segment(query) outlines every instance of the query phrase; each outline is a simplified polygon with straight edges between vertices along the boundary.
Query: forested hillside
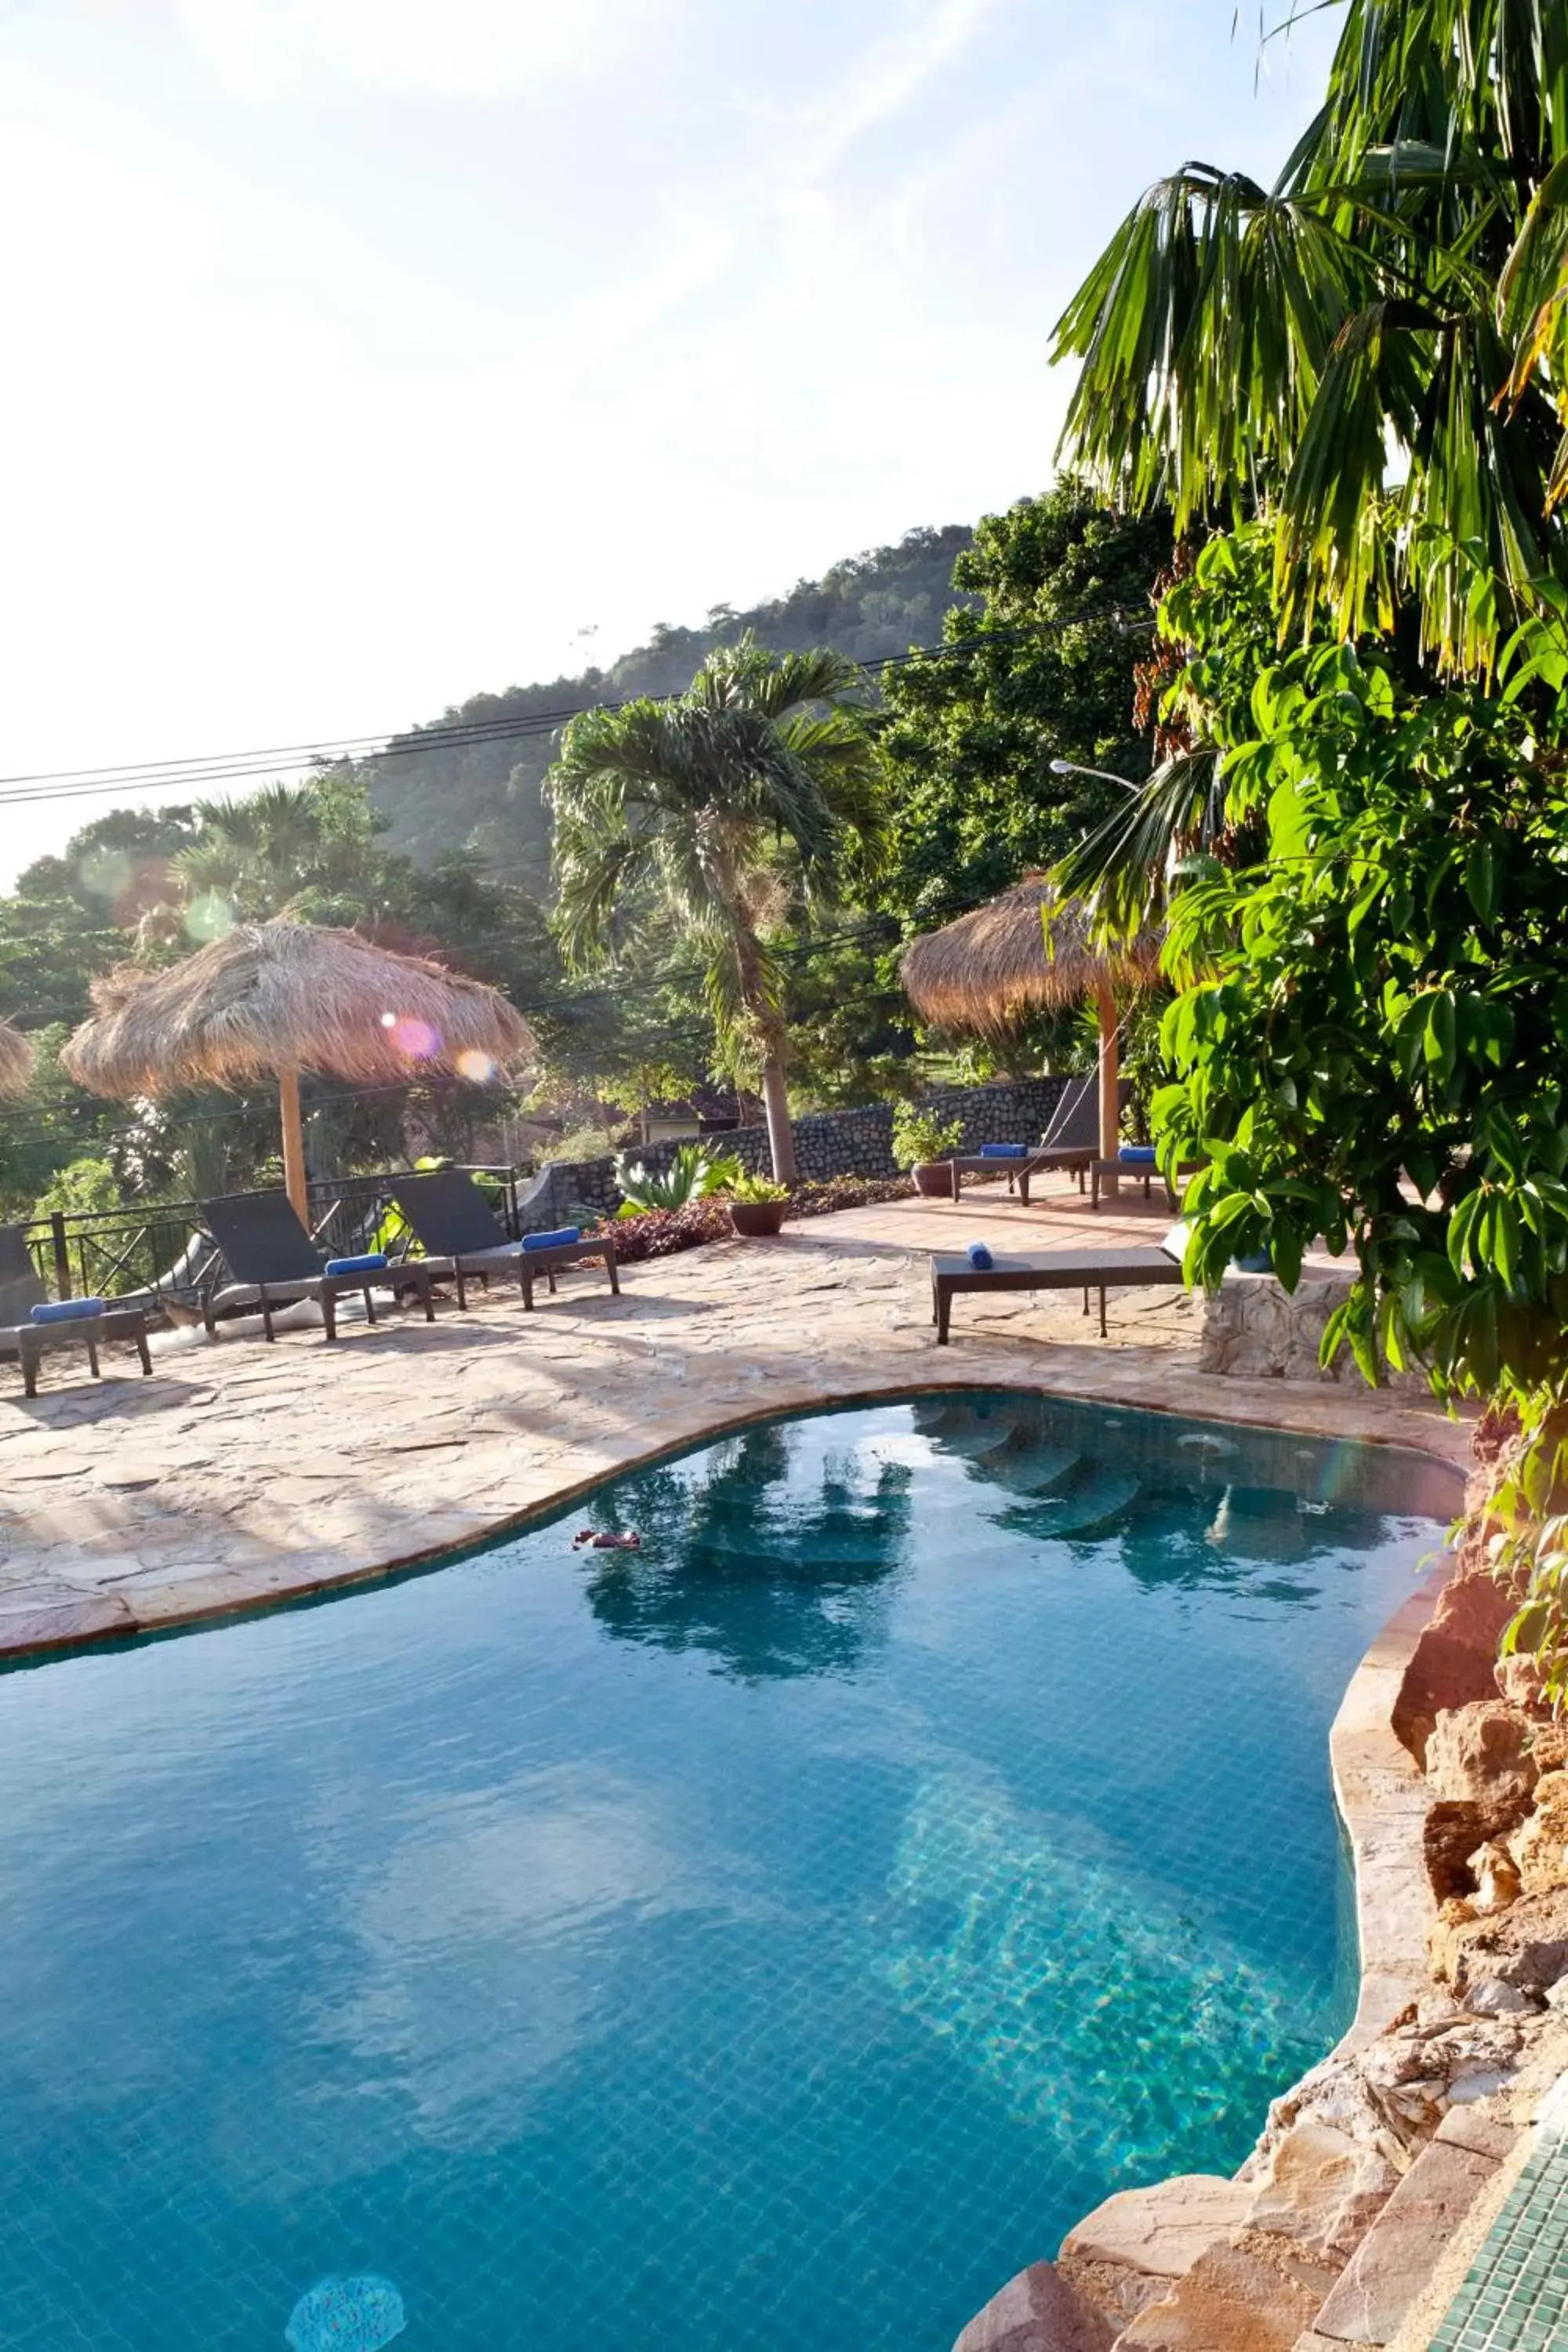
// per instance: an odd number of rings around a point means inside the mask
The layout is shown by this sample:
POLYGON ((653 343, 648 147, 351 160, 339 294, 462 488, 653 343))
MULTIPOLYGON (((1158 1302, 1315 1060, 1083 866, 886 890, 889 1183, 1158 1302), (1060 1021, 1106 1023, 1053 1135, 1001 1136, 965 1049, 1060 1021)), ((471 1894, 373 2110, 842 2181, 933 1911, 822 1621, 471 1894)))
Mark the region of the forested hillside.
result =
POLYGON ((940 641, 944 612, 979 600, 952 591, 952 564, 974 536, 967 525, 912 530, 900 542, 844 560, 816 582, 801 581, 788 594, 742 612, 717 605, 700 627, 657 625, 651 639, 606 668, 472 698, 431 724, 439 730, 460 725, 498 730, 466 745, 422 744, 422 729, 403 737, 363 770, 374 805, 390 820, 389 845, 425 865, 464 843, 481 851, 495 876, 542 891, 549 881, 549 833, 539 788, 554 750, 557 714, 596 701, 684 690, 708 649, 752 629, 765 647, 790 652, 824 645, 865 662, 940 641))

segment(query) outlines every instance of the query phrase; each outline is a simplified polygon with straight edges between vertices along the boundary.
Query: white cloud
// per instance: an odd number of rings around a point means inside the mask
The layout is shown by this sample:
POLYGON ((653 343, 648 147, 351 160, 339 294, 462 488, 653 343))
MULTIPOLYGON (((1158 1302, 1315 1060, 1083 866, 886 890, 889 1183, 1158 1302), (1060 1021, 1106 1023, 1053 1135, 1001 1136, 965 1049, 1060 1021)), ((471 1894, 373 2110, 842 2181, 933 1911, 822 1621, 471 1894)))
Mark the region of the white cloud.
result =
MULTIPOLYGON (((313 2037, 352 2047, 365 2080, 395 2088, 421 2139, 467 2149, 502 2146, 519 2136, 534 2084, 608 2025, 605 1954, 628 1925, 681 1910, 733 1917, 750 1905, 745 1871, 691 1866, 679 1822, 661 1820, 657 1799, 585 1765, 550 1768, 498 1788, 433 1799, 405 1820, 395 1845, 343 1887, 342 1927, 359 1953, 345 1990, 324 1996, 310 2017, 313 2037)), ((357 2093, 337 2104, 334 2131, 323 2103, 299 2141, 336 2166, 383 2159, 386 2120, 357 2093)), ((333 1853, 341 1815, 335 1813, 323 1844, 333 1853)))
MULTIPOLYGON (((1193 149, 1256 168, 1286 152, 1321 70, 1301 55, 1254 100, 1249 45, 1230 43, 1228 0, 1177 10, 1112 0, 1089 16, 1053 0, 816 0, 810 71, 780 71, 804 11, 784 0, 57 0, 24 14, 0 86, 0 200, 27 230, 0 255, 0 301, 26 357, 0 385, 12 466, 0 621, 9 662, 0 773, 345 734, 424 719, 462 695, 578 664, 586 621, 605 660, 666 619, 765 595, 915 524, 967 519, 1045 480, 1068 384, 1045 368, 1049 322, 1114 221, 1156 169, 1193 149), (231 103, 191 58, 193 40, 232 89, 277 104, 231 103)), ((65 802, 6 812, 0 883, 100 807, 65 802)))
POLYGON ((901 113, 943 69, 952 67, 984 25, 1007 0, 928 0, 926 5, 910 10, 910 20, 903 29, 871 45, 856 61, 853 69, 818 107, 806 110, 811 134, 800 161, 810 174, 831 173, 861 138, 901 113))
POLYGON ((247 98, 269 99, 318 84, 325 78, 415 96, 494 99, 521 95, 566 75, 601 68, 644 27, 653 11, 653 0, 180 0, 182 16, 194 41, 220 79, 247 98))

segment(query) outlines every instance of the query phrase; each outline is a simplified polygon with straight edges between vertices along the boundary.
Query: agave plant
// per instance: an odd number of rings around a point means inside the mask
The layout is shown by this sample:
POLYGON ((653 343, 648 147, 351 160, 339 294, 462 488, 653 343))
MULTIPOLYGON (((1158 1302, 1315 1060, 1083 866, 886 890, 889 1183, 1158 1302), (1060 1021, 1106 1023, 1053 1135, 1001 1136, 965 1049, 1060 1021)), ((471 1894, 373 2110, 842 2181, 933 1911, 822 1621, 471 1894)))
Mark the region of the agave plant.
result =
POLYGON ((650 1209, 675 1210, 733 1185, 742 1174, 741 1163, 734 1154, 709 1155, 699 1142, 680 1144, 670 1167, 665 1172, 650 1171, 639 1161, 632 1162, 624 1152, 615 1161, 615 1179, 625 1199, 617 1213, 625 1218, 650 1209))

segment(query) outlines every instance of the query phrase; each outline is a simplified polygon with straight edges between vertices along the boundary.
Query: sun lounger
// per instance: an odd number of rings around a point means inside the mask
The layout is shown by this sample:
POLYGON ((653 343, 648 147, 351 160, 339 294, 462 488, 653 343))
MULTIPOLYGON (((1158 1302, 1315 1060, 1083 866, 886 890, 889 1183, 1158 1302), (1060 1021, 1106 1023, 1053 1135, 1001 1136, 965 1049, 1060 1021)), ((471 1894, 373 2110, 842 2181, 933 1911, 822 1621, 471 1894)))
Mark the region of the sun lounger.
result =
MULTIPOLYGON (((1076 1180, 1080 1195, 1100 1150, 1098 1076, 1092 1074, 1073 1080, 1063 1095, 1041 1142, 1017 1171, 1017 1191, 1022 1204, 1028 1206, 1031 1181, 1036 1173, 1064 1173, 1076 1180)), ((1119 1105, 1123 1111, 1131 1097, 1131 1082, 1123 1078, 1119 1081, 1119 1105)))
MULTIPOLYGON (((1091 1209, 1098 1211, 1101 1192, 1108 1180, 1142 1181, 1144 1201, 1152 1197, 1152 1184, 1157 1181, 1162 1185, 1169 1209, 1173 1214, 1179 1204, 1175 1187, 1152 1159, 1129 1160, 1121 1156, 1114 1160, 1107 1160, 1095 1156, 1090 1164, 1091 1184, 1091 1209)), ((1182 1181, 1197 1172, 1203 1162, 1187 1162, 1176 1171, 1177 1181, 1182 1181)))
MULTIPOLYGON (((21 1225, 0 1226, 0 1360, 18 1361, 26 1397, 36 1397, 39 1366, 43 1354, 71 1345, 86 1349, 91 1378, 100 1378, 99 1346, 103 1340, 126 1340, 137 1347, 144 1376, 152 1373, 145 1314, 141 1308, 118 1307, 111 1301, 97 1303, 95 1309, 42 1322, 32 1321, 32 1309, 48 1305, 47 1291, 36 1269, 21 1225)), ((93 1302, 68 1302, 89 1308, 93 1302)))
MULTIPOLYGON (((1079 1193, 1085 1191, 1087 1176, 1099 1151, 1098 1078, 1092 1075, 1068 1081, 1045 1134, 1037 1147, 1003 1155, 994 1150, 954 1156, 943 1163, 950 1169, 952 1199, 959 1200, 963 1178, 1006 1176, 1009 1193, 1016 1192, 1023 1205, 1028 1206, 1031 1179, 1039 1172, 1064 1172, 1077 1179, 1079 1193)), ((1131 1097, 1131 1081, 1121 1080, 1120 1099, 1123 1109, 1131 1097)))
POLYGON ((1005 1174, 1009 1193, 1014 1191, 1020 1176, 1028 1163, 1029 1154, 1021 1150, 1005 1155, 996 1152, 956 1155, 942 1163, 951 1170, 952 1199, 960 1199, 963 1178, 973 1175, 986 1180, 1005 1174))
POLYGON ((437 1276, 450 1276, 456 1280, 459 1307, 467 1307, 466 1284, 468 1277, 516 1273, 526 1309, 532 1310, 534 1284, 542 1275, 552 1294, 556 1290, 555 1273, 565 1266, 599 1261, 605 1266, 613 1294, 620 1288, 613 1240, 602 1235, 544 1245, 510 1239, 470 1177, 457 1169, 399 1176, 389 1187, 391 1197, 426 1255, 425 1262, 437 1276))
POLYGON ((1136 1247, 1058 1251, 1022 1255, 994 1253, 990 1265, 976 1266, 967 1254, 942 1253, 931 1255, 933 1314, 938 1345, 948 1344, 952 1297, 961 1292, 1058 1289, 1082 1289, 1086 1314, 1091 1291, 1099 1294, 1100 1337, 1107 1336, 1106 1297, 1107 1289, 1181 1284, 1184 1237, 1178 1227, 1156 1248, 1136 1247))
POLYGON ((427 1323, 434 1320, 431 1270, 418 1260, 389 1265, 346 1259, 332 1272, 283 1192, 266 1192, 204 1201, 200 1205, 202 1219, 232 1280, 203 1294, 202 1313, 208 1337, 215 1337, 217 1314, 226 1309, 259 1306, 267 1340, 274 1339, 273 1308, 306 1298, 320 1302, 328 1342, 337 1337, 336 1301, 353 1290, 363 1295, 368 1321, 375 1322, 373 1292, 413 1290, 420 1298, 427 1323))

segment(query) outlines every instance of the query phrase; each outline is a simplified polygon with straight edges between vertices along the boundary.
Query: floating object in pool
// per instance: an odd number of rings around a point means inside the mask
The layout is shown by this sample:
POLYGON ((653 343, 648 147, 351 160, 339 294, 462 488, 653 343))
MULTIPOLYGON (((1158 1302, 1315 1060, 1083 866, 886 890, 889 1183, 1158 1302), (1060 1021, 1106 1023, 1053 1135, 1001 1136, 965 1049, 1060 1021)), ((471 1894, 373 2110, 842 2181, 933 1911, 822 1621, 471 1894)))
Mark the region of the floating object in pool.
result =
POLYGON ((285 2331, 285 2341, 293 2352, 376 2352, 404 2332, 406 2324, 404 2304, 398 2290, 386 2279, 368 2273, 358 2277, 328 2277, 319 2282, 296 2304, 285 2331))
POLYGON ((603 1532, 596 1533, 591 1529, 584 1529, 574 1539, 574 1549, 584 1547, 605 1549, 640 1550, 640 1536, 636 1530, 626 1534, 603 1532))

